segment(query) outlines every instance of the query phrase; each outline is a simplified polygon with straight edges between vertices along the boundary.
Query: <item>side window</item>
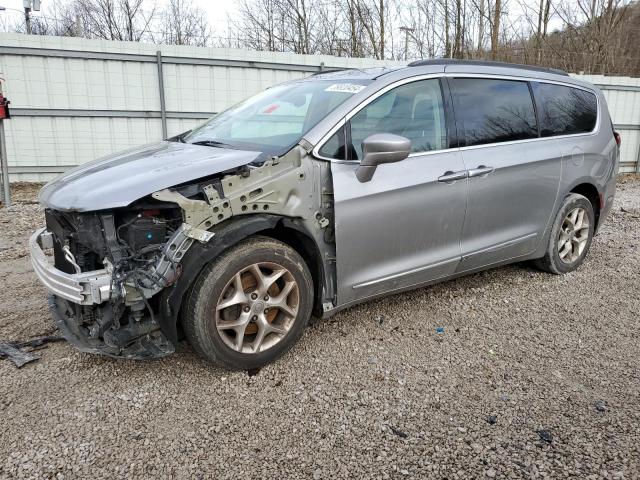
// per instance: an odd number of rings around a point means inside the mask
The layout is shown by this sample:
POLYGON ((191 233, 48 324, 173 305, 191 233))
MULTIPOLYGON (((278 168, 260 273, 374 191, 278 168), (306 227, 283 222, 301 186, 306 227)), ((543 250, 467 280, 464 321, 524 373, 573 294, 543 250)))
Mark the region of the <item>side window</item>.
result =
POLYGON ((559 85, 536 82, 532 84, 538 104, 538 109, 541 126, 541 133, 543 137, 590 132, 595 128, 597 117, 597 102, 595 94, 582 90, 559 85))
POLYGON ((346 160, 345 141, 345 128, 344 126, 337 131, 337 132, 333 134, 327 142, 320 148, 319 153, 323 158, 329 158, 339 160, 346 160))
POLYGON ((378 133, 391 133, 403 136, 410 139, 412 143, 412 152, 423 152, 446 148, 447 143, 445 119, 442 96, 439 80, 435 79, 430 79, 410 83, 398 87, 382 95, 370 103, 351 118, 349 123, 351 138, 351 143, 349 155, 351 159, 362 159, 362 141, 369 136, 378 133))
POLYGON ((538 136, 537 124, 533 102, 527 82, 495 79, 453 78, 451 82, 456 121, 463 133, 464 146, 469 146, 533 138, 538 136))

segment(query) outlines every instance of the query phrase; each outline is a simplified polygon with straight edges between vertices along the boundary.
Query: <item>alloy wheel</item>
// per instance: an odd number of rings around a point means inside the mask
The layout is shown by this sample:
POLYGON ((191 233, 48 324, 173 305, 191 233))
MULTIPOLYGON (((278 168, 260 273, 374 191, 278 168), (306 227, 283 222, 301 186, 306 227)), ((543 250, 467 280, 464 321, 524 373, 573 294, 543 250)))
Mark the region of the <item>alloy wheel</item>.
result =
POLYGON ((588 241, 590 228, 589 217, 586 210, 582 207, 578 207, 573 209, 568 213, 563 221, 559 234, 558 243, 558 254, 561 261, 565 263, 572 263, 578 260, 584 251, 588 241))
POLYGON ((216 328, 221 338, 229 348, 242 353, 258 353, 267 350, 282 340, 294 324, 300 305, 300 297, 298 285, 290 271, 280 265, 270 262, 259 262, 251 265, 237 272, 225 286, 216 304, 215 319, 216 328))

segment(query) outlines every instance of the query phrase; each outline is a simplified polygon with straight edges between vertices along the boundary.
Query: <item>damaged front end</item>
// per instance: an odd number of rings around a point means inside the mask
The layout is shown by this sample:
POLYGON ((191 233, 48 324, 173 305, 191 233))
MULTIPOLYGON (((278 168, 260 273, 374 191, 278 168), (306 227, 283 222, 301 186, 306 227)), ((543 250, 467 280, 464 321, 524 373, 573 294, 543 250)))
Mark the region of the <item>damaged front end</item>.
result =
POLYGON ((56 323, 67 339, 82 351, 128 358, 160 357, 171 353, 176 349, 161 330, 154 312, 154 295, 174 282, 177 275, 178 255, 185 252, 192 240, 184 235, 179 209, 171 208, 151 208, 141 205, 132 211, 96 213, 77 213, 46 210, 46 227, 34 233, 30 243, 32 262, 35 272, 46 287, 51 291, 50 304, 56 323), (53 252, 53 266, 44 252, 48 250, 53 252))
MULTIPOLYGON (((41 281, 52 294, 50 304, 56 323, 70 343, 82 351, 117 357, 140 359, 165 356, 175 351, 177 336, 176 322, 182 299, 203 266, 245 235, 275 227, 285 219, 291 228, 302 231, 319 250, 318 258, 326 259, 331 270, 335 251, 332 228, 332 207, 329 170, 325 164, 311 160, 303 147, 297 146, 282 157, 269 159, 258 165, 245 165, 201 179, 156 191, 124 207, 82 212, 46 208, 46 227, 34 233, 30 241, 33 268, 41 281)), ((332 308, 334 273, 320 265, 318 269, 324 278, 319 296, 321 305, 332 308)))

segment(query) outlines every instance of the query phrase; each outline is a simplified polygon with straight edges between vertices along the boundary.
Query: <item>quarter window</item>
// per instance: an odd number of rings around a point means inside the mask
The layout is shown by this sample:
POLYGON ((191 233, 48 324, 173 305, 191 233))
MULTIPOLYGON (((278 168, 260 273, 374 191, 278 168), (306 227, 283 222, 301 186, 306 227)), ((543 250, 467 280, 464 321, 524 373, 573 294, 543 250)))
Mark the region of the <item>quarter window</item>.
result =
POLYGON ((345 127, 343 126, 320 148, 319 153, 321 157, 341 160, 346 160, 347 158, 345 148, 345 127))
POLYGON ((371 102, 350 119, 349 123, 351 139, 351 143, 348 149, 349 159, 362 159, 362 141, 371 135, 378 133, 390 133, 400 135, 410 139, 412 144, 412 152, 416 153, 447 148, 446 126, 441 89, 439 79, 430 79, 405 84, 387 92, 371 102))
POLYGON ((540 83, 532 83, 537 102, 542 136, 547 137, 561 135, 592 132, 595 127, 597 118, 597 101, 595 95, 589 92, 579 89, 553 84, 540 83))
POLYGON ((533 138, 538 137, 538 132, 533 101, 527 82, 495 79, 455 78, 450 81, 454 101, 454 110, 460 138, 463 142, 463 146, 468 146, 502 142, 533 138))

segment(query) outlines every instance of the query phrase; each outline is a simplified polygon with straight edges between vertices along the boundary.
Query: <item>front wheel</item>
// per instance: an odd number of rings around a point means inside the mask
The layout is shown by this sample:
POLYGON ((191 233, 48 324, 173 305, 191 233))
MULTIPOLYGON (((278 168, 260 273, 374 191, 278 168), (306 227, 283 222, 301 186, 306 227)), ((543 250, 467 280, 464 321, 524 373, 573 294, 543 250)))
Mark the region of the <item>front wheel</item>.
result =
POLYGON ((584 260, 589 250, 595 230, 595 217, 593 207, 590 201, 582 195, 572 193, 566 197, 558 212, 553 225, 546 252, 544 257, 535 261, 536 266, 544 271, 555 274, 562 274, 570 272, 578 268, 584 260))
POLYGON ((260 367, 272 361, 290 349, 303 332, 311 314, 313 299, 313 283, 308 267, 300 255, 288 245, 268 237, 253 237, 242 242, 229 250, 204 268, 196 281, 189 299, 183 325, 187 338, 196 351, 208 360, 225 367, 235 369, 248 369, 260 367))

